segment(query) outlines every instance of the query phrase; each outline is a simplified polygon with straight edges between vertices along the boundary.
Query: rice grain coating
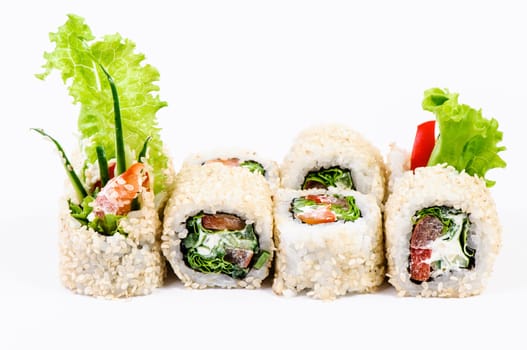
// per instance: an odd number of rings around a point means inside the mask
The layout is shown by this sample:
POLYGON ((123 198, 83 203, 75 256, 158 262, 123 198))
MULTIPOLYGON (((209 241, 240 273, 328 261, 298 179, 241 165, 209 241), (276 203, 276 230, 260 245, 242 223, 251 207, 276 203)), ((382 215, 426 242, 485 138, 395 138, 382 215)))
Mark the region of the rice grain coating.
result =
POLYGON ((393 285, 401 296, 446 297, 464 297, 480 294, 484 289, 492 272, 495 259, 500 250, 502 229, 499 222, 495 204, 487 187, 482 179, 463 172, 460 173, 451 166, 437 165, 437 166, 416 168, 415 174, 409 170, 393 181, 393 191, 389 196, 385 206, 385 233, 389 283, 393 285), (433 281, 417 284, 412 282, 408 271, 409 245, 413 225, 411 219, 417 210, 434 206, 446 206, 461 210, 469 215, 471 226, 468 239, 475 250, 475 267, 471 269, 459 269, 435 278, 433 281))
POLYGON ((255 161, 261 164, 265 170, 265 174, 264 176, 269 183, 271 191, 274 193, 280 184, 279 169, 277 162, 264 157, 257 152, 241 148, 227 148, 223 149, 216 149, 205 152, 196 153, 192 154, 185 159, 183 163, 183 167, 190 165, 201 165, 207 161, 217 159, 225 159, 238 158, 241 162, 250 160, 255 161))
POLYGON ((62 282, 66 287, 79 294, 108 298, 118 298, 150 294, 156 288, 162 286, 166 272, 166 263, 161 253, 160 242, 161 226, 155 206, 152 192, 141 192, 141 209, 129 212, 127 216, 120 221, 121 226, 128 234, 128 238, 116 232, 113 236, 105 236, 81 224, 71 216, 66 200, 62 200, 63 206, 60 215, 60 233, 59 237, 60 267, 60 274, 62 282))
POLYGON ((165 212, 162 240, 162 251, 179 279, 183 282, 186 287, 195 288, 217 287, 226 288, 245 288, 252 289, 261 287, 262 281, 268 276, 274 252, 274 246, 272 237, 273 231, 272 201, 270 188, 265 178, 238 167, 229 167, 215 163, 204 165, 185 165, 176 178, 176 188, 168 202, 165 212), (248 224, 253 223, 258 238, 260 249, 268 251, 271 255, 265 265, 258 269, 252 268, 244 279, 235 279, 227 275, 219 273, 202 273, 187 266, 180 248, 181 243, 188 233, 185 223, 188 218, 197 214, 202 211, 211 214, 222 212, 236 215, 244 220, 248 224))
POLYGON ((366 194, 372 194, 380 205, 384 202, 386 190, 386 172, 383 158, 379 150, 359 133, 344 125, 332 124, 314 126, 306 129, 297 136, 292 146, 281 164, 281 183, 283 188, 300 189, 305 177, 309 171, 336 166, 351 170, 351 175, 357 191, 366 194))
POLYGON ((381 213, 374 197, 350 190, 306 190, 302 191, 282 189, 278 191, 275 200, 275 236, 277 251, 275 262, 275 274, 272 287, 275 294, 290 296, 306 291, 308 296, 324 300, 331 300, 351 292, 363 293, 375 291, 383 282, 385 275, 385 265, 381 213), (352 222, 337 222, 314 225, 305 224, 294 218, 290 210, 292 200, 310 194, 338 194, 344 196, 353 196, 363 216, 352 222))

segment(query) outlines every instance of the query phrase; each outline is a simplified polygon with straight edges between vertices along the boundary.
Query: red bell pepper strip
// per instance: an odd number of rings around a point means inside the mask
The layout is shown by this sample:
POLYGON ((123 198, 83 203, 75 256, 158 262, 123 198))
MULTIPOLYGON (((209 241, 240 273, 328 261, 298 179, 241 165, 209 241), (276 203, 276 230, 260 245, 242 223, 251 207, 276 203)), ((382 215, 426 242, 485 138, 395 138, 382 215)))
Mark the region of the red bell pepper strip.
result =
POLYGON ((427 165, 429 159, 433 149, 435 145, 435 120, 431 120, 423 123, 418 126, 417 129, 413 147, 411 157, 411 170, 415 170, 415 168, 419 167, 423 167, 427 165))

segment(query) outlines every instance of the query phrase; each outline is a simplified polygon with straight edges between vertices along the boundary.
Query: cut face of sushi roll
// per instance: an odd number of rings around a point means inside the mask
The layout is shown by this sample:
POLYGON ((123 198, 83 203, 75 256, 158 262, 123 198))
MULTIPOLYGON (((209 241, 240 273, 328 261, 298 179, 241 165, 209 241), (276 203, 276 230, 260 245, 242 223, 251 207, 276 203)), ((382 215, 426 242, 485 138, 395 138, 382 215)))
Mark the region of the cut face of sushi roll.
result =
POLYGON ((278 295, 294 295, 304 292, 309 296, 320 299, 329 300, 352 292, 363 293, 375 290, 384 280, 384 267, 383 238, 381 226, 381 213, 374 197, 351 190, 292 190, 282 189, 277 192, 275 200, 275 237, 277 249, 273 290, 278 295))
POLYGON ((418 283, 432 280, 452 271, 463 269, 472 269, 475 264, 475 249, 470 246, 469 236, 471 223, 468 214, 460 210, 444 206, 436 206, 418 210, 411 220, 414 223, 410 240, 410 255, 409 270, 412 282, 418 283))
POLYGON ((385 194, 385 170, 383 158, 378 149, 357 132, 343 125, 333 125, 329 124, 309 128, 300 133, 294 142, 281 165, 281 183, 284 188, 304 190, 311 189, 328 189, 332 188, 356 190, 361 193, 374 195, 379 205, 383 202, 385 194))
POLYGON ((221 273, 236 279, 242 279, 247 275, 251 268, 259 269, 268 260, 270 253, 266 251, 260 251, 258 237, 254 229, 254 224, 249 224, 236 215, 224 213, 208 214, 200 213, 187 219, 186 224, 188 234, 181 242, 181 249, 184 261, 190 268, 203 273, 221 273))
POLYGON ((269 273, 274 251, 272 236, 273 225, 271 192, 265 178, 240 167, 230 167, 213 162, 205 165, 185 165, 177 176, 176 183, 177 187, 169 201, 165 214, 162 239, 163 252, 176 274, 188 287, 195 288, 215 287, 230 288, 258 288, 269 273))
POLYGON ((360 210, 356 205, 354 196, 341 196, 337 194, 309 194, 294 199, 291 203, 291 209, 294 218, 299 220, 303 223, 314 225, 339 221, 354 221, 361 216, 360 210))
POLYGON ((481 294, 492 272, 493 264, 501 245, 501 228, 494 203, 483 179, 457 172, 453 167, 437 166, 417 168, 415 172, 405 172, 395 183, 385 207, 385 231, 389 281, 401 295, 418 296, 461 297, 481 294))
POLYGON ((276 162, 266 158, 256 152, 240 148, 232 148, 228 149, 216 149, 212 151, 197 153, 191 155, 184 160, 184 165, 201 165, 215 163, 221 164, 227 166, 241 167, 253 173, 262 175, 268 182, 272 192, 274 192, 279 185, 279 172, 278 165, 276 162))

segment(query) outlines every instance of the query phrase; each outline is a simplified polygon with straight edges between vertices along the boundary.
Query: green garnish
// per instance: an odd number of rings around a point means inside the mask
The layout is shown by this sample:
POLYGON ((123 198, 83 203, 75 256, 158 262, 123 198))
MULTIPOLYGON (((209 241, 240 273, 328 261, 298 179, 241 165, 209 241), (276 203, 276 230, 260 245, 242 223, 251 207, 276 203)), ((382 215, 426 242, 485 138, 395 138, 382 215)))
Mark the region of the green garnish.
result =
MULTIPOLYGON (((75 204, 70 200, 68 201, 71 215, 81 223, 101 234, 109 236, 119 232, 125 236, 128 234, 119 229, 119 220, 125 216, 108 213, 101 216, 94 216, 91 220, 87 217, 93 211, 93 207, 89 204, 94 201, 94 197, 85 190, 81 181, 77 176, 58 141, 48 135, 41 129, 32 129, 52 140, 59 150, 64 160, 64 164, 72 183, 82 204, 75 204)), ((121 154, 121 158, 116 160, 118 168, 119 164, 125 169, 120 173, 126 171, 126 165, 124 155, 124 144, 122 132, 117 91, 111 77, 102 66, 100 66, 112 87, 112 96, 115 102, 114 106, 116 115, 115 119, 115 123, 119 125, 116 129, 115 137, 116 143, 117 155, 121 154)), ((101 189, 109 180, 109 175, 108 164, 103 146, 97 145, 96 152, 101 182, 101 189)), ((135 198, 132 204, 132 209, 136 210, 140 208, 138 198, 135 198)), ((115 176, 121 174, 116 170, 115 176)), ((147 140, 143 149, 146 148, 147 140)))
POLYGON ((252 172, 262 174, 260 175, 265 176, 265 172, 266 174, 264 167, 258 162, 251 160, 246 160, 248 161, 241 162, 239 166, 242 167, 246 168, 252 172))
MULTIPOLYGON (((143 163, 146 157, 147 150, 149 141, 151 140, 151 139, 150 135, 145 141, 143 147, 140 152, 137 160, 139 163, 143 163)), ((131 210, 136 210, 140 209, 139 197, 137 197, 132 200, 131 206, 131 210)))
POLYGON ((108 163, 104 150, 102 146, 97 146, 96 149, 99 168, 100 178, 101 184, 101 188, 105 186, 109 180, 109 174, 108 163))
POLYGON ((99 66, 105 75, 107 79, 111 89, 113 102, 114 112, 115 134, 116 166, 115 173, 115 177, 125 172, 127 168, 126 165, 125 149, 124 144, 123 132, 121 116, 119 100, 119 97, 116 86, 112 77, 100 63, 99 66))
POLYGON ((93 209, 91 203, 95 200, 93 196, 87 195, 80 204, 75 204, 72 200, 67 200, 72 217, 78 220, 82 224, 105 236, 111 236, 117 233, 127 236, 127 233, 122 230, 119 225, 119 220, 125 216, 120 215, 108 214, 101 217, 97 216, 89 220, 88 216, 92 213, 93 209))
POLYGON ((161 101, 156 93, 160 88, 155 84, 159 79, 159 72, 151 65, 143 63, 145 56, 135 52, 135 45, 132 41, 122 38, 120 34, 107 35, 98 41, 85 23, 83 18, 75 15, 68 15, 68 19, 64 25, 58 28, 57 32, 50 34, 50 41, 55 44, 54 51, 44 53, 45 62, 43 73, 36 76, 43 80, 55 69, 60 71, 64 83, 68 83, 69 92, 75 104, 80 103, 80 113, 78 119, 78 126, 87 164, 93 164, 97 160, 96 147, 102 145, 108 158, 135 159, 146 138, 152 136, 149 146, 149 163, 152 169, 153 187, 155 195, 164 191, 169 184, 170 176, 164 172, 168 167, 168 157, 164 152, 156 117, 157 111, 166 106, 166 102, 161 101), (116 118, 115 111, 116 101, 113 97, 111 85, 100 83, 107 80, 104 70, 109 72, 119 91, 119 111, 122 123, 123 136, 126 141, 124 156, 120 146, 116 146, 116 118))
POLYGON ((72 217, 78 220, 81 224, 88 225, 89 221, 88 216, 93 210, 91 204, 94 200, 94 197, 90 196, 86 196, 79 204, 74 203, 72 200, 68 200, 68 204, 72 217))
POLYGON ((344 189, 354 189, 354 184, 352 179, 350 169, 342 169, 339 167, 332 167, 328 168, 323 168, 319 170, 310 171, 305 177, 304 181, 300 189, 321 188, 338 187, 344 189))
POLYGON ((121 229, 119 225, 120 219, 125 216, 110 214, 106 214, 101 217, 96 216, 90 223, 89 221, 88 227, 92 228, 94 231, 110 236, 118 233, 126 237, 128 234, 121 229))
POLYGON ((506 168, 506 162, 497 154, 507 148, 497 145, 502 141, 503 133, 498 130, 498 123, 496 119, 487 119, 482 116, 481 110, 476 110, 467 105, 458 103, 458 94, 437 88, 433 88, 425 91, 422 105, 423 109, 434 113, 439 127, 439 134, 428 162, 428 166, 446 163, 461 171, 465 171, 471 175, 477 175, 485 180, 487 187, 493 186, 496 182, 485 178, 487 171, 494 168, 506 168))
POLYGON ((263 252, 262 250, 259 256, 253 266, 253 268, 258 269, 262 268, 266 263, 269 259, 271 255, 270 252, 264 250, 263 252))
POLYGON ((42 129, 36 128, 30 128, 33 130, 42 135, 46 137, 54 143, 60 154, 63 160, 63 164, 65 169, 79 200, 84 199, 88 194, 84 186, 74 170, 74 169, 59 142, 49 135, 42 129))
MULTIPOLYGON (((169 180, 168 176, 164 171, 168 166, 168 158, 163 152, 159 129, 155 117, 156 112, 167 104, 160 101, 158 96, 151 94, 160 89, 154 84, 160 77, 156 69, 149 65, 143 65, 144 55, 134 53, 135 44, 117 34, 104 36, 102 40, 95 41, 90 29, 79 16, 69 14, 67 22, 54 33, 50 33, 50 40, 55 43, 55 50, 43 54, 46 61, 43 67, 46 71, 36 76, 40 79, 44 79, 55 69, 60 71, 64 82, 69 85, 69 92, 75 102, 81 105, 78 126, 81 136, 82 151, 86 157, 83 169, 98 161, 102 187, 95 187, 90 194, 75 172, 59 143, 41 129, 32 129, 53 140, 64 160, 64 165, 77 195, 77 202, 68 201, 71 215, 81 223, 104 235, 112 235, 117 232, 126 235, 119 227, 119 220, 125 216, 108 213, 93 213, 93 202, 99 190, 109 182, 108 157, 116 160, 115 177, 126 171, 127 158, 130 159, 139 150, 138 161, 143 162, 149 149, 149 165, 153 168, 154 194, 164 190, 169 180), (101 84, 102 80, 107 80, 109 84, 101 84), (119 81, 119 94, 116 82, 119 81)), ((139 202, 136 197, 132 203, 132 209, 139 209, 139 202)))
POLYGON ((143 145, 143 147, 141 150, 137 159, 138 162, 143 163, 146 157, 147 150, 149 141, 153 138, 150 136, 148 136, 143 145))

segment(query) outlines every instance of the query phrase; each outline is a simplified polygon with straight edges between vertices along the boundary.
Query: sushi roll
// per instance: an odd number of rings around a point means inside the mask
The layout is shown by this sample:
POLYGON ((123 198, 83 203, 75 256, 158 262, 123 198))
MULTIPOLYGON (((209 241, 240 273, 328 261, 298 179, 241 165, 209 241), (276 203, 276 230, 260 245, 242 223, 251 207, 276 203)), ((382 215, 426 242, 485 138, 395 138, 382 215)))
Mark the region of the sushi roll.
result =
POLYGON ((303 131, 298 135, 289 151, 285 156, 280 168, 281 174, 281 184, 283 188, 303 190, 312 189, 327 189, 331 187, 343 189, 352 189, 365 194, 372 194, 376 199, 378 204, 382 204, 385 198, 385 168, 383 158, 379 150, 359 133, 344 125, 332 124, 314 126, 303 131))
POLYGON ((401 296, 446 297, 465 297, 482 293, 492 273, 494 262, 500 250, 502 230, 496 208, 489 187, 495 183, 485 177, 487 171, 493 168, 505 167, 505 163, 498 154, 506 148, 497 145, 503 139, 496 119, 485 119, 480 112, 467 105, 459 104, 457 94, 436 88, 425 91, 423 107, 436 114, 436 119, 422 124, 418 127, 412 152, 406 152, 394 146, 388 162, 390 170, 390 191, 385 207, 385 231, 389 281, 401 296), (439 136, 435 137, 436 121, 439 127, 439 136))
POLYGON ((195 153, 187 157, 184 161, 183 167, 188 164, 200 165, 212 163, 219 163, 228 166, 238 166, 246 169, 251 172, 264 176, 268 182, 273 193, 280 185, 280 181, 278 164, 274 161, 264 157, 257 152, 241 148, 230 148, 228 149, 215 149, 210 151, 195 153))
POLYGON ((173 186, 174 176, 170 160, 164 150, 155 116, 156 111, 165 105, 152 91, 156 91, 157 69, 142 65, 143 56, 134 52, 135 45, 117 34, 96 41, 84 19, 75 15, 69 15, 67 23, 51 36, 56 45, 55 50, 46 54, 45 72, 37 77, 44 79, 55 69, 61 71, 65 82, 71 81, 70 93, 81 106, 78 122, 80 148, 71 162, 58 141, 41 129, 33 129, 53 142, 59 152, 68 177, 60 214, 59 250, 60 274, 63 285, 76 293, 98 297, 117 298, 149 294, 162 285, 166 274, 166 264, 160 247, 161 223, 159 215, 173 186), (104 54, 111 49, 112 55, 104 54))
MULTIPOLYGON (((85 206, 74 203, 70 194, 62 203, 59 217, 60 221, 59 234, 60 274, 63 285, 76 293, 100 297, 115 298, 149 294, 162 285, 166 274, 166 266, 160 247, 161 224, 154 202, 154 193, 139 184, 141 180, 131 179, 145 173, 141 163, 135 163, 129 170, 108 183, 102 190, 109 192, 113 191, 122 193, 126 187, 133 186, 133 190, 127 193, 137 201, 138 209, 128 211, 126 208, 119 209, 115 214, 104 213, 108 208, 104 205, 94 207, 94 217, 85 217, 80 211, 87 210, 85 206), (122 181, 126 183, 122 186, 117 184, 122 181)), ((97 196, 95 203, 102 202, 103 196, 97 196)), ((122 197, 123 203, 128 201, 122 197)))
POLYGON ((501 246, 501 229, 495 205, 483 180, 459 171, 450 166, 435 165, 435 166, 415 168, 415 173, 407 172, 397 181, 387 202, 385 210, 386 239, 389 281, 402 295, 423 296, 462 297, 481 293, 492 271, 492 267, 501 246))
POLYGON ((162 241, 162 249, 164 254, 178 278, 188 287, 196 289, 209 287, 258 289, 268 275, 274 253, 272 203, 269 185, 263 177, 240 167, 229 167, 216 163, 202 165, 188 165, 182 168, 176 179, 176 188, 168 202, 164 217, 162 241))
POLYGON ((272 288, 277 295, 292 296, 302 292, 314 298, 326 300, 331 300, 351 292, 364 293, 373 291, 384 282, 385 267, 381 212, 374 197, 352 190, 331 189, 326 191, 318 189, 303 190, 280 189, 275 199, 275 236, 277 251, 275 262, 275 273, 272 288))

